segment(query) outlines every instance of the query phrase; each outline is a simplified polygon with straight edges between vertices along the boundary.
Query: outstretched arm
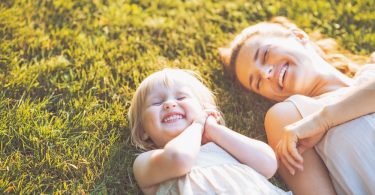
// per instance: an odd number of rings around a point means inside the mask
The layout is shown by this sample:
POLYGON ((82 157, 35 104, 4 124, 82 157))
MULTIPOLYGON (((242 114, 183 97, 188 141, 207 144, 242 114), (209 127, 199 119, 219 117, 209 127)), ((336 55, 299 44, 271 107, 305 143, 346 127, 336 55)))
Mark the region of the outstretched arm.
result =
POLYGON ((189 172, 194 163, 200 148, 203 130, 204 120, 194 122, 179 135, 170 141, 161 149, 152 150, 141 154, 137 157, 133 165, 133 171, 138 184, 144 193, 146 194, 158 184, 164 181, 184 175, 189 172))
POLYGON ((328 130, 333 127, 359 117, 365 115, 375 112, 375 79, 373 79, 362 85, 350 88, 350 91, 345 95, 338 101, 328 105, 324 107, 317 112, 291 125, 287 126, 287 129, 294 130, 299 138, 303 138, 308 137, 314 135, 323 131, 324 132, 328 130))
POLYGON ((248 165, 261 174, 268 178, 272 177, 276 171, 277 167, 277 162, 275 154, 271 148, 265 143, 248 137, 238 133, 222 125, 217 124, 216 120, 212 116, 208 116, 205 128, 205 132, 204 136, 209 140, 212 141, 224 149, 239 161, 244 164, 248 165))
POLYGON ((333 127, 364 115, 375 112, 375 79, 373 79, 359 86, 352 87, 348 93, 339 100, 331 104, 327 105, 318 111, 304 118, 303 119, 285 127, 283 137, 279 144, 278 153, 281 157, 287 156, 286 161, 287 159, 291 165, 302 165, 302 157, 300 153, 304 152, 308 148, 313 147, 320 139, 324 133, 333 127))

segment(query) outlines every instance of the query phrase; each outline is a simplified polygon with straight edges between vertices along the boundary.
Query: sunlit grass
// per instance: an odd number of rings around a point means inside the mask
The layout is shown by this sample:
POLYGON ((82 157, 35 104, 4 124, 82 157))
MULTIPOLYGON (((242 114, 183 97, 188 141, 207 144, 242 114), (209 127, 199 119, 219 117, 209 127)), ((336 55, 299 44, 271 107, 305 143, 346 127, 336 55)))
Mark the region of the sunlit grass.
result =
MULTIPOLYGON (((126 117, 132 95, 138 85, 147 75, 163 67, 177 67, 195 70, 205 77, 209 86, 217 95, 228 126, 244 134, 265 141, 263 118, 266 110, 272 104, 256 95, 244 92, 223 73, 216 48, 226 44, 243 28, 256 22, 266 20, 278 15, 287 16, 308 32, 319 30, 327 36, 334 37, 350 51, 366 55, 375 49, 375 2, 368 0, 356 1, 286 1, 262 0, 210 1, 197 0, 187 1, 115 0, 111 1, 89 0, 36 0, 0 1, 0 189, 0 193, 30 194, 35 193, 75 194, 80 193, 140 194, 133 177, 131 166, 137 152, 130 144, 128 122, 126 117)), ((271 181, 282 187, 281 182, 275 178, 271 181)))

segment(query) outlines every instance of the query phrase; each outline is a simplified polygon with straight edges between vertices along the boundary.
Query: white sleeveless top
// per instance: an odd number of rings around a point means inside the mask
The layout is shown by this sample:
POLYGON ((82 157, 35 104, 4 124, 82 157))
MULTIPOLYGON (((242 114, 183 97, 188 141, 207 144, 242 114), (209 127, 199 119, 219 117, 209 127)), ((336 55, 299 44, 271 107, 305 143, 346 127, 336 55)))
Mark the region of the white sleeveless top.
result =
POLYGON ((158 195, 175 195, 179 194, 188 195, 196 194, 203 195, 249 195, 266 194, 270 195, 291 194, 291 192, 285 192, 272 184, 265 177, 246 165, 242 164, 220 147, 211 142, 202 146, 194 166, 189 173, 184 176, 161 183, 157 192, 158 195))
MULTIPOLYGON (((328 169, 336 191, 338 195, 345 194, 365 195, 366 194, 375 194, 375 112, 358 118, 337 126, 330 129, 320 142, 314 147, 324 162, 328 169)), ((321 108, 328 103, 336 101, 341 96, 347 92, 348 88, 342 88, 340 89, 323 95, 314 99, 306 96, 298 95, 292 96, 286 100, 292 102, 299 111, 302 117, 305 117, 321 108)), ((357 85, 375 77, 375 65, 367 65, 360 70, 354 77, 355 81, 353 85, 357 85)))

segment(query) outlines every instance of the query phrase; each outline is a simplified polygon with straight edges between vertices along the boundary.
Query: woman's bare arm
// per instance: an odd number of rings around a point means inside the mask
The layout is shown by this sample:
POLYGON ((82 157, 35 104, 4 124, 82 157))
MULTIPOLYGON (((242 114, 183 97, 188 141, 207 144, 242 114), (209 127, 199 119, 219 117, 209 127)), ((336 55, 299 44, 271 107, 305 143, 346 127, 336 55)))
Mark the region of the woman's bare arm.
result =
POLYGON ((324 106, 322 109, 299 121, 286 127, 288 130, 295 131, 298 138, 305 138, 314 135, 318 133, 324 132, 335 126, 365 115, 375 112, 375 78, 359 86, 351 87, 348 93, 344 95, 341 99, 331 104, 324 106))
POLYGON ((375 78, 361 85, 351 87, 348 93, 343 96, 337 101, 326 106, 314 113, 296 122, 285 127, 283 136, 279 144, 281 146, 278 150, 281 157, 286 156, 291 158, 285 158, 291 165, 302 165, 302 158, 301 153, 307 149, 313 147, 320 139, 326 131, 335 126, 368 114, 375 112, 375 78), (318 137, 318 139, 314 139, 314 137, 318 137))

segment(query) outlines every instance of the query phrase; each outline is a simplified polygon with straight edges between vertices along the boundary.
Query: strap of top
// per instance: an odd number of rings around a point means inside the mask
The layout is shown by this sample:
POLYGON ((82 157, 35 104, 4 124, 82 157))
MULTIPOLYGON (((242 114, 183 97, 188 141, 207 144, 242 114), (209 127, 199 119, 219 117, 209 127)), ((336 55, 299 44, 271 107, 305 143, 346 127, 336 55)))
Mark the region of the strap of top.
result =
POLYGON ((313 98, 301 95, 294 95, 292 96, 291 96, 284 101, 287 101, 293 103, 303 118, 322 108, 322 105, 314 99, 313 98))

